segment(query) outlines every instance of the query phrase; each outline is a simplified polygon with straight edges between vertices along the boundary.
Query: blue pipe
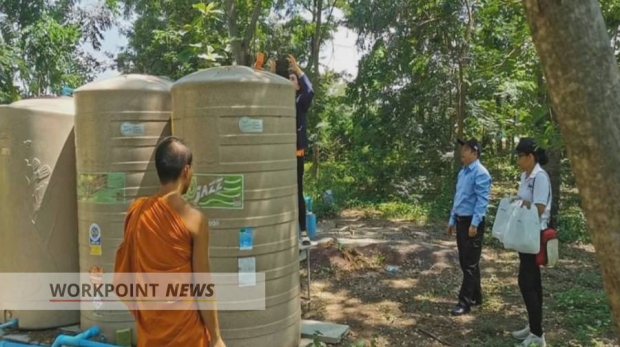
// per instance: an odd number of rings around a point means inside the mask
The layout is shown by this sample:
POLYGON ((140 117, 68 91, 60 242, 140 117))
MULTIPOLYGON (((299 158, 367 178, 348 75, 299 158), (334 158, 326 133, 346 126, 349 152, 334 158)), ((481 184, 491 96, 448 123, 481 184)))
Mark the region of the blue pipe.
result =
POLYGON ((100 331, 97 326, 94 326, 75 336, 61 335, 58 336, 52 345, 52 347, 71 346, 96 347, 121 347, 119 346, 88 340, 92 337, 99 335, 100 331))
MULTIPOLYGON (((113 345, 94 341, 81 339, 74 339, 72 340, 70 336, 64 336, 62 335, 58 338, 64 337, 66 338, 60 340, 56 339, 61 344, 58 346, 70 346, 91 347, 120 347, 122 346, 113 345)), ((10 345, 6 347, 11 347, 10 345)))
MULTIPOLYGON (((99 335, 100 331, 97 326, 94 326, 75 336, 61 335, 57 337, 51 347, 73 346, 86 347, 121 347, 114 345, 88 340, 91 338, 99 335)), ((0 342, 0 347, 19 347, 34 346, 34 345, 2 340, 0 342)), ((17 326, 18 321, 15 319, 0 326, 3 327, 8 327, 17 326)))
MULTIPOLYGON (((61 345, 71 346, 90 347, 121 347, 117 346, 98 342, 87 340, 83 340, 80 339, 72 341, 60 341, 61 345)), ((2 340, 0 343, 0 347, 24 347, 41 346, 37 345, 26 344, 2 340)), ((68 335, 64 337, 69 337, 68 335)))
POLYGON ((0 330, 2 329, 16 327, 18 326, 18 321, 17 319, 13 319, 9 321, 2 324, 0 324, 0 330))
POLYGON ((88 339, 92 337, 96 336, 101 332, 97 326, 94 326, 75 336, 61 335, 57 337, 51 347, 60 347, 64 344, 68 344, 68 342, 72 342, 76 340, 88 339))
POLYGON ((1 342, 0 340, 0 347, 23 347, 25 346, 32 347, 33 345, 19 343, 2 340, 1 342))

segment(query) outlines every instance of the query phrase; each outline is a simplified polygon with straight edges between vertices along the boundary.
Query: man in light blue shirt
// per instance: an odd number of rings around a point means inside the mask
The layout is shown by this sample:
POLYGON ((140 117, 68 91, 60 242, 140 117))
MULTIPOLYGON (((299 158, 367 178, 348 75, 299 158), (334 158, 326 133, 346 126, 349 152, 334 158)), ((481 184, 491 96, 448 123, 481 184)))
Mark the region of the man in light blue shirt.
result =
POLYGON ((460 265, 463 272, 463 279, 458 303, 451 313, 457 316, 469 313, 472 306, 482 305, 482 296, 479 264, 481 255, 485 225, 485 217, 490 197, 490 191, 492 180, 488 170, 480 163, 481 147, 476 139, 471 139, 467 141, 457 140, 461 146, 461 159, 463 166, 459 173, 453 207, 450 216, 448 231, 452 236, 456 231, 460 265))

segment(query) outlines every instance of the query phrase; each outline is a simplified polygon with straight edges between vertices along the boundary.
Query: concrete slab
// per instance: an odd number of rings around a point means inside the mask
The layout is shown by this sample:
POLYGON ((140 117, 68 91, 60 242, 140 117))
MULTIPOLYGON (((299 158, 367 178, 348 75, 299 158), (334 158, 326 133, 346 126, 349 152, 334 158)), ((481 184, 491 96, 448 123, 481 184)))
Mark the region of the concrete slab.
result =
POLYGON ((79 325, 71 325, 73 326, 68 326, 60 328, 60 329, 63 333, 67 333, 78 334, 82 332, 79 325))
MULTIPOLYGON (((313 340, 309 339, 301 339, 299 346, 300 347, 315 347, 313 340)), ((323 342, 319 342, 320 346, 321 347, 328 347, 326 346, 328 345, 323 342)))
POLYGON ((126 329, 118 330, 116 332, 116 344, 120 346, 127 346, 131 347, 132 345, 132 331, 131 327, 126 329))
POLYGON ((317 247, 319 243, 318 241, 311 241, 311 244, 309 245, 299 245, 299 250, 302 251, 306 251, 304 250, 309 249, 317 247))
POLYGON ((318 331, 317 337, 319 341, 332 344, 338 343, 348 334, 349 330, 349 326, 323 322, 306 320, 302 320, 302 338, 306 338, 313 339, 315 335, 318 331))
POLYGON ((8 334, 1 337, 5 340, 6 340, 14 342, 23 343, 27 344, 31 342, 31 339, 29 335, 25 334, 8 334))

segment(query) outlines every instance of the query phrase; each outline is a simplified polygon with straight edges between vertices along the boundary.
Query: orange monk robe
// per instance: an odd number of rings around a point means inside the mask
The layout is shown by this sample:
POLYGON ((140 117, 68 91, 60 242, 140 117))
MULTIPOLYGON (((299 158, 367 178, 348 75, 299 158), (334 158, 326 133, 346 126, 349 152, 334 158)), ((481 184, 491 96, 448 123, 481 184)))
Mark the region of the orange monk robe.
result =
MULTIPOLYGON (((159 196, 138 199, 129 209, 125 222, 124 239, 116 254, 115 273, 168 273, 172 275, 176 273, 192 273, 192 237, 178 214, 159 196)), ((196 303, 182 301, 173 304, 178 306, 173 310, 130 310, 135 317, 138 335, 138 347, 159 347, 170 346, 199 347, 209 346, 209 334, 204 324, 196 303)), ((158 292, 163 290, 160 285, 158 292)))

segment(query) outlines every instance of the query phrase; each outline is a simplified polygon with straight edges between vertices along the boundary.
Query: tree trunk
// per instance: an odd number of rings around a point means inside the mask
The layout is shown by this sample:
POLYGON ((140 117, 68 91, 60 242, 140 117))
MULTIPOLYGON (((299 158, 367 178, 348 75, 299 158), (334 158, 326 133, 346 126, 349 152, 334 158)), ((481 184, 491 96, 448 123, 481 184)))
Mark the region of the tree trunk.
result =
MULTIPOLYGON (((459 61, 458 68, 457 100, 456 125, 457 125, 456 132, 456 139, 463 139, 464 129, 464 115, 466 91, 465 90, 463 66, 462 62, 459 61)), ((455 163, 455 168, 458 169, 461 165, 459 146, 455 144, 455 151, 454 155, 455 163)))
MULTIPOLYGON (((316 87, 320 82, 320 70, 319 72, 320 60, 321 35, 323 4, 323 0, 316 0, 315 17, 315 32, 312 41, 312 50, 310 59, 311 65, 308 67, 312 69, 313 82, 316 87)), ((315 142, 313 150, 312 163, 312 174, 313 178, 318 179, 319 175, 320 146, 315 142)), ((314 111, 312 114, 318 116, 314 111)), ((317 89, 315 88, 315 93, 317 89)))
POLYGON ((553 226, 557 228, 558 217, 561 197, 561 190, 562 178, 561 171, 562 149, 552 148, 548 152, 549 158, 549 162, 545 168, 548 173, 551 180, 552 197, 551 208, 551 221, 553 226))
POLYGON ((243 47, 243 39, 239 35, 239 31, 237 21, 237 14, 235 6, 234 0, 226 0, 225 5, 229 34, 232 40, 231 43, 236 64, 239 65, 246 65, 246 58, 245 51, 243 47))
MULTIPOLYGON (((464 0, 468 16, 467 25, 463 41, 458 48, 458 76, 457 95, 458 99, 457 110, 457 129, 456 131, 457 139, 462 139, 464 132, 465 107, 468 91, 464 76, 469 57, 469 45, 474 26, 473 9, 468 0, 464 0)), ((455 146, 455 167, 457 168, 461 166, 459 150, 459 146, 455 146)))
POLYGON ((312 168, 312 177, 315 179, 319 179, 320 175, 320 146, 316 145, 315 145, 312 152, 313 163, 312 168))
POLYGON ((617 173, 620 169, 620 122, 620 73, 608 37, 604 20, 597 0, 522 0, 537 51, 540 57, 555 116, 560 126, 582 200, 582 204, 596 250, 597 258, 600 264, 605 289, 608 295, 616 325, 620 332, 620 214, 620 177, 617 173))

